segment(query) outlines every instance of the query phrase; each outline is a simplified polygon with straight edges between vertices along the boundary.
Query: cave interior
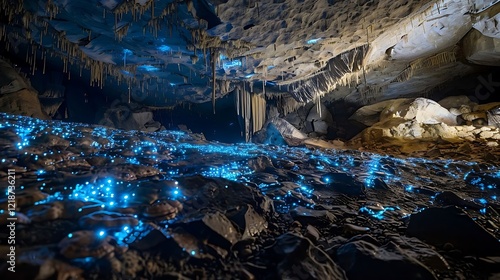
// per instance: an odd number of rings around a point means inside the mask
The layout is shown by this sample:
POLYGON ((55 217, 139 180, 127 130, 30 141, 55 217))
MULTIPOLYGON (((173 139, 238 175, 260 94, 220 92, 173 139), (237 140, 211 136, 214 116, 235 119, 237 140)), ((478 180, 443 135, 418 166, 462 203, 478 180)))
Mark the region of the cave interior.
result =
POLYGON ((0 271, 3 279, 489 279, 500 279, 500 80, 500 0, 189 0, 0 0, 0 187, 6 195, 0 197, 0 271))

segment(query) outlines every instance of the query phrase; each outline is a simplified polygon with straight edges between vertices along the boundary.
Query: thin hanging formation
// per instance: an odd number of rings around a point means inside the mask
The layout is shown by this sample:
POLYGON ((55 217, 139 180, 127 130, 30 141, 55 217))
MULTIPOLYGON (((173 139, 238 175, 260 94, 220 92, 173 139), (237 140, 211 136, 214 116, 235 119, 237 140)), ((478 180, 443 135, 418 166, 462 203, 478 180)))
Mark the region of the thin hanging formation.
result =
POLYGON ((252 132, 254 133, 262 129, 263 125, 265 121, 266 113, 266 100, 264 94, 252 94, 251 96, 252 118, 252 132))
POLYGON ((264 94, 255 94, 247 91, 246 85, 244 81, 241 86, 236 89, 235 98, 235 103, 236 107, 237 115, 241 117, 243 122, 243 126, 242 135, 244 135, 246 142, 250 142, 253 134, 258 131, 262 128, 266 120, 266 100, 264 94))
POLYGON ((213 111, 214 115, 216 111, 216 69, 216 64, 217 60, 216 59, 217 55, 215 50, 214 50, 211 55, 212 61, 212 101, 213 111))

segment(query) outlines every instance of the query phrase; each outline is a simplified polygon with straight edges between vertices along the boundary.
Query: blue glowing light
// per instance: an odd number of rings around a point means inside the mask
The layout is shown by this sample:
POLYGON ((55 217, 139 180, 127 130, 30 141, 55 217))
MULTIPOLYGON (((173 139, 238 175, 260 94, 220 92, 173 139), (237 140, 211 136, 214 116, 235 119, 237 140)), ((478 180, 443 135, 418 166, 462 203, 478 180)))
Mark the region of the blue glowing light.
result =
POLYGON ((157 48, 159 51, 166 52, 173 50, 172 49, 170 46, 166 45, 161 45, 157 48))
POLYGON ((228 61, 223 63, 223 68, 226 70, 230 68, 238 67, 242 65, 242 64, 241 60, 237 59, 234 60, 230 61, 228 61))
MULTIPOLYGON (((140 173, 132 172, 139 176, 135 179, 121 177, 121 167, 149 167, 157 169, 162 176, 155 177, 171 180, 185 176, 200 175, 211 178, 223 178, 245 184, 249 187, 258 186, 258 191, 274 200, 277 213, 287 213, 298 206, 314 207, 315 200, 321 197, 327 205, 329 199, 324 192, 335 192, 334 188, 324 187, 335 184, 333 173, 353 174, 371 187, 378 177, 389 185, 400 187, 401 191, 406 191, 405 197, 422 196, 432 199, 435 192, 421 187, 433 182, 436 172, 445 172, 457 181, 465 180, 467 184, 485 189, 488 193, 471 192, 480 209, 476 214, 488 214, 488 202, 497 202, 497 193, 490 190, 497 187, 499 175, 498 167, 493 165, 485 167, 473 162, 397 158, 362 152, 351 152, 281 146, 263 146, 256 144, 236 144, 228 145, 195 139, 187 133, 176 131, 163 131, 147 134, 148 140, 136 140, 146 134, 85 125, 81 124, 91 135, 83 133, 73 125, 56 122, 48 122, 19 117, 19 124, 7 121, 13 118, 0 114, 6 121, 1 122, 0 127, 11 127, 20 140, 14 142, 13 155, 4 154, 3 162, 16 164, 15 155, 24 156, 35 168, 27 168, 28 174, 48 182, 60 167, 59 162, 51 159, 59 152, 48 149, 34 152, 39 144, 31 146, 30 142, 40 136, 53 134, 70 140, 72 146, 76 146, 81 138, 98 151, 95 155, 106 159, 106 172, 94 174, 90 177, 62 185, 45 185, 40 181, 36 182, 40 189, 50 194, 49 198, 34 205, 47 204, 57 200, 65 202, 73 200, 86 203, 77 211, 87 213, 90 208, 97 210, 134 207, 145 199, 138 192, 142 183, 149 180, 148 176, 139 177, 140 173), (294 166, 290 168, 275 166, 277 172, 265 172, 253 170, 248 161, 262 155, 270 158, 273 162, 283 160, 294 162, 294 166), (205 160, 199 162, 190 162, 192 155, 205 160), (410 176, 418 172, 418 177, 410 176), (283 188, 285 182, 291 183, 283 188)), ((144 227, 128 224, 115 228, 99 228, 94 232, 95 236, 105 237, 109 235, 116 237, 117 242, 125 243, 145 232, 144 227)), ((408 212, 399 209, 396 205, 379 208, 367 205, 358 209, 360 213, 374 219, 382 219, 407 217, 408 212)), ((162 194, 182 202, 191 198, 181 184, 162 190, 162 194)), ((71 161, 76 163, 83 157, 93 156, 93 152, 71 154, 71 161)), ((405 204, 402 208, 415 208, 412 212, 418 212, 433 203, 423 198, 426 207, 405 204)), ((232 184, 222 183, 220 191, 231 191, 232 184)), ((186 250, 187 254, 199 255, 200 251, 186 250)), ((140 223, 143 216, 133 215, 140 223)), ((83 175, 75 171, 71 176, 83 175)), ((448 190, 453 186, 443 186, 444 190, 448 190)), ((65 232, 70 239, 74 234, 65 232)), ((367 190, 368 195, 375 190, 367 190)))
POLYGON ((321 38, 314 38, 316 39, 311 39, 306 42, 308 44, 315 44, 321 40, 321 38))
POLYGON ((161 69, 152 65, 140 65, 139 67, 138 65, 138 69, 149 72, 153 72, 158 71, 161 69))

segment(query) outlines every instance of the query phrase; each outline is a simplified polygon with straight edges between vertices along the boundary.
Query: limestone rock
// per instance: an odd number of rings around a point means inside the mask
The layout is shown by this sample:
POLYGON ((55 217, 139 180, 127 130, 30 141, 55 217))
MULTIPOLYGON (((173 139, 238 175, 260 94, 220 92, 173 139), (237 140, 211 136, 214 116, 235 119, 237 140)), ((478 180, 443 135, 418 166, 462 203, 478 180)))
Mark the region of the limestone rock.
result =
POLYGON ((316 121, 312 122, 314 130, 314 132, 325 135, 328 133, 328 129, 329 125, 327 122, 323 121, 316 121))
MULTIPOLYGON (((464 39, 464 52, 467 60, 473 63, 484 65, 489 65, 496 66, 500 65, 500 36, 497 38, 493 38, 490 36, 486 36, 482 34, 476 30, 472 30, 464 39)), ((496 20, 500 20, 500 15, 498 15, 496 20)), ((475 24, 477 25, 481 25, 481 22, 475 24)), ((484 20, 482 23, 487 23, 484 20)))
POLYGON ((473 102, 468 97, 464 95, 459 95, 461 96, 451 96, 444 98, 438 102, 438 104, 447 109, 455 108, 459 108, 463 105, 470 106, 468 107, 473 107, 478 104, 473 102))
POLYGON ((487 111, 487 116, 488 124, 489 126, 493 126, 499 128, 500 128, 500 106, 497 106, 487 111))
POLYGON ((384 101, 377 103, 365 106, 357 110, 349 119, 357 121, 367 126, 371 126, 380 121, 380 116, 383 111, 384 115, 390 114, 390 112, 394 111, 394 108, 398 107, 402 104, 406 104, 412 101, 414 99, 403 98, 401 99, 395 99, 384 101))
POLYGON ((133 118, 139 126, 140 127, 144 127, 148 122, 153 121, 153 113, 149 111, 143 111, 141 112, 133 112, 132 115, 133 118))
POLYGON ((333 122, 333 118, 327 107, 322 103, 321 104, 321 115, 318 110, 318 106, 313 106, 309 112, 308 116, 307 116, 306 120, 310 122, 317 121, 324 121, 328 123, 332 123, 333 122))
POLYGON ((2 112, 27 116, 43 119, 49 119, 48 115, 43 111, 39 100, 37 91, 32 88, 28 81, 23 78, 11 65, 0 58, 0 112, 2 112))
POLYGON ((398 114, 405 119, 410 120, 415 119, 419 123, 428 124, 432 124, 443 123, 449 125, 457 125, 456 117, 452 114, 445 108, 440 105, 436 102, 432 100, 423 98, 417 98, 409 105, 407 109, 403 107, 398 110, 398 114))

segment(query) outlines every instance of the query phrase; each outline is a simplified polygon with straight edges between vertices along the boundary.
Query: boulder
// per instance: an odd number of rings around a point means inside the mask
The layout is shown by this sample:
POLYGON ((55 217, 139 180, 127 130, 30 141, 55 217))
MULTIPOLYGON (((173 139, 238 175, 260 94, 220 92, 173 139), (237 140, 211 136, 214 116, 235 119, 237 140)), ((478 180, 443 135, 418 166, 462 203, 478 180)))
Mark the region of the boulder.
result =
POLYGON ((358 240, 342 245, 337 251, 337 255, 340 265, 346 272, 349 279, 437 279, 433 272, 418 260, 408 254, 393 242, 389 242, 389 244, 383 247, 378 247, 372 244, 362 240, 358 240))
POLYGON ((234 222, 238 227, 242 233, 242 239, 247 239, 256 236, 267 228, 267 222, 261 215, 257 213, 251 205, 247 205, 232 214, 228 214, 230 220, 234 222))
POLYGON ((280 145, 288 144, 289 145, 294 146, 302 143, 302 141, 308 138, 307 135, 300 131, 287 121, 281 118, 275 118, 269 120, 267 126, 254 136, 254 142, 258 142, 267 144, 280 145))
POLYGON ((500 106, 497 106, 487 111, 487 116, 488 124, 489 126, 493 126, 499 128, 500 128, 500 106))
POLYGON ((415 214, 411 215, 407 230, 407 234, 418 238, 436 246, 442 246, 447 243, 451 244, 457 248, 467 253, 471 253, 481 255, 500 255, 500 242, 492 235, 462 210, 453 206, 444 208, 429 208, 415 214))
POLYGON ((290 233, 286 233, 276 238, 275 244, 267 250, 267 254, 277 263, 270 267, 275 269, 275 275, 270 275, 269 279, 347 279, 344 272, 324 251, 317 247, 307 238, 290 233))
POLYGON ((153 120, 153 113, 149 111, 142 111, 138 112, 133 112, 132 115, 133 118, 138 125, 140 127, 144 127, 148 122, 152 122, 153 120))
POLYGON ((451 113, 445 108, 440 105, 436 102, 432 100, 424 98, 418 98, 409 104, 404 103, 390 111, 388 110, 384 111, 381 117, 381 121, 390 118, 397 118, 399 117, 408 120, 414 120, 418 123, 429 124, 434 124, 443 123, 449 125, 457 125, 456 116, 451 113))
POLYGON ((28 116, 43 119, 49 119, 48 115, 43 111, 38 96, 38 92, 32 88, 28 81, 21 76, 11 65, 0 58, 0 112, 12 114, 28 116))
POLYGON ((464 95, 459 95, 461 96, 451 96, 444 98, 439 101, 438 100, 438 104, 447 109, 456 108, 460 108, 463 104, 472 108, 478 104, 473 102, 468 97, 464 95))
POLYGON ((312 121, 313 128, 316 133, 325 135, 328 133, 328 129, 329 125, 327 122, 323 121, 314 121, 313 123, 312 121))
POLYGON ((130 104, 116 100, 115 100, 97 123, 101 125, 127 130, 138 130, 150 132, 161 130, 161 123, 154 121, 152 112, 140 107, 136 104, 130 104))
POLYGON ((306 120, 310 122, 317 121, 324 121, 328 123, 333 123, 333 118, 327 107, 322 103, 320 104, 321 108, 320 113, 318 110, 318 106, 313 106, 309 112, 308 116, 307 116, 306 120))
POLYGON ((401 99, 396 99, 388 100, 373 104, 365 106, 357 110, 349 119, 359 122, 367 126, 371 126, 380 121, 380 113, 386 111, 386 113, 392 111, 392 107, 397 107, 401 104, 408 103, 414 99, 403 98, 401 99))

